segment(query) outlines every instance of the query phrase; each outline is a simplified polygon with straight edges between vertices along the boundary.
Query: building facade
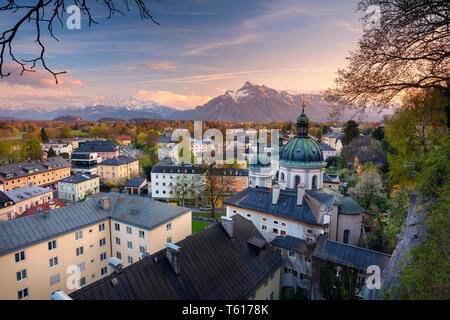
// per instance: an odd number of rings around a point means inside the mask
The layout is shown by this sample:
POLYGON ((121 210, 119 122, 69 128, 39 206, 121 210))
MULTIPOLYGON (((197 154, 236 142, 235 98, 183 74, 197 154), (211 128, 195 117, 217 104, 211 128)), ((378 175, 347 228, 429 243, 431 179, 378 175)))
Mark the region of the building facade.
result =
POLYGON ((101 198, 95 198, 50 211, 0 223, 0 267, 2 271, 0 275, 0 300, 50 299, 53 292, 60 290, 70 293, 108 275, 111 271, 107 264, 110 257, 120 257, 125 268, 139 260, 144 252, 151 254, 164 248, 166 243, 180 241, 191 234, 191 210, 162 203, 146 198, 110 193, 101 198))
POLYGON ((70 176, 71 165, 69 161, 59 156, 50 158, 42 160, 32 160, 10 164, 0 166, 0 182, 3 186, 3 191, 7 191, 31 185, 35 186, 48 187, 56 189, 57 183, 60 179, 70 176))
POLYGON ((0 209, 0 221, 12 220, 18 217, 22 214, 28 209, 32 207, 53 200, 53 191, 47 188, 31 186, 21 188, 3 192, 3 196, 7 197, 11 202, 6 206, 0 209))
POLYGON ((84 174, 76 174, 69 177, 63 179, 58 182, 58 198, 71 201, 76 201, 85 200, 86 196, 100 192, 99 177, 95 175, 86 174, 86 173, 84 174))
POLYGON ((131 179, 139 175, 139 160, 133 157, 125 156, 121 155, 121 156, 103 161, 98 165, 98 174, 102 183, 107 183, 112 182, 116 184, 125 184, 126 181, 131 179))

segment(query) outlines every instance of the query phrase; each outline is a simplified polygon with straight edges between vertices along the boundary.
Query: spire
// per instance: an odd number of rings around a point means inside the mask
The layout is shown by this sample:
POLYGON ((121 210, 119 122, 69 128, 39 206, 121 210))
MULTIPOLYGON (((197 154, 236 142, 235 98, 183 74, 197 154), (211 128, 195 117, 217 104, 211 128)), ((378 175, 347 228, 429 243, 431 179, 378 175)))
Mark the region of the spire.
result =
POLYGON ((297 135, 300 136, 308 136, 309 119, 307 117, 305 113, 305 111, 306 103, 304 99, 304 95, 302 95, 302 111, 301 115, 297 118, 297 135))

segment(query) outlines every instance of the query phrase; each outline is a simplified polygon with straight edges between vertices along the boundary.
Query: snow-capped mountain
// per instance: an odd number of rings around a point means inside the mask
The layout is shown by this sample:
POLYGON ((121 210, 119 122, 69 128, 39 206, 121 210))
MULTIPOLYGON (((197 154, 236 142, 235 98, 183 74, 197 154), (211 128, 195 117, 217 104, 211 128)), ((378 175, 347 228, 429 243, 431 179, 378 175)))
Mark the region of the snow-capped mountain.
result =
MULTIPOLYGON (((200 120, 223 121, 296 121, 297 116, 301 114, 301 109, 302 95, 296 94, 291 94, 286 91, 279 91, 268 87, 264 85, 259 85, 247 81, 244 86, 235 91, 229 90, 223 94, 211 100, 204 105, 190 110, 176 111, 168 117, 171 119, 180 120, 200 120)), ((306 111, 309 119, 313 121, 324 122, 329 120, 330 107, 321 94, 305 94, 304 99, 307 105, 306 111)), ((371 114, 364 120, 369 121, 376 121, 380 119, 382 115, 376 114, 371 114)), ((353 114, 345 112, 341 119, 345 121, 352 118, 353 114)))

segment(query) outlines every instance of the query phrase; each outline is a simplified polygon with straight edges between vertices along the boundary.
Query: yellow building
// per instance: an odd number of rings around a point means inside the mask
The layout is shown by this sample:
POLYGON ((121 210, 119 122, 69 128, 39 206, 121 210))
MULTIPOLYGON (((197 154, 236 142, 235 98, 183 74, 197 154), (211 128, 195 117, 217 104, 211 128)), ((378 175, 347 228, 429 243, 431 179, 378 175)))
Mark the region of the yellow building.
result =
POLYGON ((280 279, 280 269, 283 262, 281 258, 262 236, 251 222, 240 216, 234 216, 232 219, 225 217, 219 222, 174 244, 168 242, 165 249, 143 259, 131 267, 122 270, 118 269, 112 274, 71 294, 71 298, 77 300, 102 299, 111 300, 143 299, 156 300, 254 300, 279 299, 280 279))
POLYGON ((86 196, 94 194, 100 192, 99 179, 98 175, 91 175, 87 173, 81 174, 75 174, 63 179, 58 182, 58 195, 59 199, 63 199, 73 201, 79 201, 85 199, 86 196))
POLYGON ((108 261, 111 257, 120 258, 125 267, 139 261, 144 253, 152 254, 164 248, 166 243, 180 241, 191 234, 191 210, 155 201, 148 198, 130 196, 111 192, 101 198, 95 198, 54 210, 0 223, 0 284, 0 299, 50 299, 53 292, 60 290, 69 293, 104 277, 111 272, 108 261))
POLYGON ((119 156, 112 159, 105 160, 98 165, 98 174, 100 177, 101 182, 106 183, 113 182, 116 184, 124 184, 128 180, 135 177, 139 175, 139 161, 135 158, 127 156, 119 156))

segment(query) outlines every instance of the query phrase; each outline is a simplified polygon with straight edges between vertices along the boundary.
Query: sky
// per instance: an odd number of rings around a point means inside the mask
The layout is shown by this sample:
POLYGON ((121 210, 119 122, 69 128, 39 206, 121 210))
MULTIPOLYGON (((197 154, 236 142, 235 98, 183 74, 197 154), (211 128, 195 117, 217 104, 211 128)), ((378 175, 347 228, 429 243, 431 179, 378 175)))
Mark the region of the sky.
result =
MULTIPOLYGON (((228 90, 236 90, 249 81, 276 89, 299 93, 317 93, 333 85, 337 69, 345 67, 349 51, 354 50, 362 33, 356 1, 344 0, 244 0, 151 0, 146 2, 159 26, 148 20, 142 21, 134 7, 124 16, 117 15, 108 20, 105 8, 99 4, 92 7, 97 23, 89 27, 87 18, 82 16, 80 30, 71 30, 55 25, 55 33, 59 41, 47 37, 43 38, 46 46, 46 62, 55 72, 64 70, 68 73, 59 77, 61 84, 55 85, 52 75, 39 68, 37 72, 20 76, 17 67, 10 62, 6 62, 12 76, 0 79, 0 106, 12 106, 18 108, 42 108, 53 109, 68 106, 79 106, 114 103, 130 97, 152 100, 161 104, 184 109, 201 105, 228 90)), ((27 60, 38 50, 31 25, 27 25, 19 35, 14 45, 16 55, 27 60)), ((0 12, 0 32, 10 26, 17 17, 10 13, 0 12)))

